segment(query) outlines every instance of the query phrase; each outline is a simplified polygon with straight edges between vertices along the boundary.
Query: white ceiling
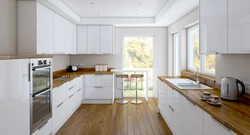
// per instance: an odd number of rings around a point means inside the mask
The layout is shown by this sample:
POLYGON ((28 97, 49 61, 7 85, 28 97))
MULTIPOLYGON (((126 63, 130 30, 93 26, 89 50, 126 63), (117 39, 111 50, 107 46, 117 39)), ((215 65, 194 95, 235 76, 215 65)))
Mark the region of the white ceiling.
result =
POLYGON ((112 24, 116 26, 144 26, 142 27, 149 26, 168 26, 173 23, 179 19, 199 6, 199 0, 61 0, 81 17, 82 17, 82 24, 112 24))
POLYGON ((165 4, 168 0, 64 0, 62 1, 66 4, 82 17, 153 17, 157 15, 157 14, 165 4))

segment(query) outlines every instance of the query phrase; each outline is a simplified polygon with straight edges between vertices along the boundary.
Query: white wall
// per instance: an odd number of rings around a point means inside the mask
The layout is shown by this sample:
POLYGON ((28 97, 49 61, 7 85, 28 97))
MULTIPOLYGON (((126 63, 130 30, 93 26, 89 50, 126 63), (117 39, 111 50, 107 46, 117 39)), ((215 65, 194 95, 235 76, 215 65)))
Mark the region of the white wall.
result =
POLYGON ((17 40, 17 0, 0 0, 0 39, 0 54, 16 54, 17 48, 16 50, 17 40))
POLYGON ((180 48, 179 52, 180 56, 179 63, 180 67, 179 70, 186 70, 187 66, 187 56, 186 58, 187 52, 186 50, 187 46, 187 42, 186 38, 187 34, 187 28, 195 24, 198 24, 199 16, 199 10, 198 8, 196 9, 185 16, 179 20, 168 27, 168 63, 169 61, 168 70, 168 75, 173 75, 173 70, 174 72, 173 66, 174 68, 173 59, 173 38, 173 34, 175 33, 179 33, 179 42, 180 48))
POLYGON ((69 64, 70 66, 70 56, 68 55, 54 55, 53 58, 53 71, 62 70, 62 69, 66 69, 69 64))
POLYGON ((154 87, 157 91, 156 79, 158 75, 159 76, 167 75, 167 46, 167 28, 163 27, 155 28, 130 28, 122 27, 120 28, 115 28, 115 44, 116 50, 115 48, 116 54, 114 55, 72 55, 71 58, 71 64, 78 63, 84 63, 84 67, 94 67, 95 64, 107 64, 109 68, 110 67, 115 68, 123 68, 123 36, 139 35, 143 35, 143 36, 147 35, 151 36, 155 36, 155 47, 154 45, 155 53, 155 60, 154 67, 156 71, 155 76, 155 83, 154 87))

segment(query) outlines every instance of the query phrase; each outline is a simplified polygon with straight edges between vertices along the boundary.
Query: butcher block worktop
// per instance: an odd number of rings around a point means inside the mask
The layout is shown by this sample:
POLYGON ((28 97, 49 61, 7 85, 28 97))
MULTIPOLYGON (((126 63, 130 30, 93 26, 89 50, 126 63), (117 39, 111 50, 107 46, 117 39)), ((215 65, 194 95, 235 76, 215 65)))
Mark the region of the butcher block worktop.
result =
POLYGON ((109 71, 112 69, 108 69, 108 71, 100 72, 99 71, 97 72, 93 69, 95 68, 81 68, 76 72, 67 72, 66 70, 62 70, 54 72, 53 73, 53 88, 57 87, 64 84, 65 83, 74 79, 84 74, 112 74, 114 73, 109 71), (64 76, 73 76, 69 78, 64 80, 56 80, 54 79, 58 78, 64 76))
POLYGON ((177 87, 166 80, 164 79, 169 78, 181 78, 181 77, 161 76, 157 77, 162 81, 181 94, 189 100, 209 114, 224 125, 235 132, 236 133, 242 135, 250 135, 250 102, 249 97, 248 99, 249 94, 243 95, 245 96, 240 99, 240 101, 228 101, 220 99, 223 105, 219 106, 214 106, 209 104, 205 101, 201 100, 200 96, 201 92, 208 91, 213 95, 217 95, 220 96, 220 90, 216 89, 212 90, 182 90, 177 87))

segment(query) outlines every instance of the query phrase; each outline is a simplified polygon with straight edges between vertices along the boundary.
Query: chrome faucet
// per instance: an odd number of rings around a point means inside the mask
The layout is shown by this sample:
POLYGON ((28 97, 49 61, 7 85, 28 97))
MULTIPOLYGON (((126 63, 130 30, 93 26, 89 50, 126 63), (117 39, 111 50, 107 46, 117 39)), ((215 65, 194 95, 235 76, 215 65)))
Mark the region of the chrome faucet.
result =
POLYGON ((197 84, 200 84, 199 77, 199 69, 197 67, 196 70, 197 68, 196 79, 197 84))

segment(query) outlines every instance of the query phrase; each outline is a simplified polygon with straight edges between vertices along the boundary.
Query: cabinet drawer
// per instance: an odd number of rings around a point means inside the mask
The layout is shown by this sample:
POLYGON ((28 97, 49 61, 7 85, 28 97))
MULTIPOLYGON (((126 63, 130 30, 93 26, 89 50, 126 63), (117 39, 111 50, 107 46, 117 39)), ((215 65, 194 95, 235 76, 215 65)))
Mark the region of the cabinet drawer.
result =
POLYGON ((66 86, 64 85, 62 85, 58 87, 53 89, 52 92, 52 106, 53 110, 55 108, 62 102, 67 98, 67 93, 66 86))
POLYGON ((85 86, 112 86, 113 84, 113 75, 86 75, 85 78, 85 86))
POLYGON ((46 122, 35 131, 32 135, 52 135, 52 119, 50 119, 46 122))
POLYGON ((82 89, 83 80, 81 75, 80 77, 76 78, 75 81, 76 87, 76 91, 80 89, 81 87, 82 89))
POLYGON ((95 87, 86 87, 85 90, 85 99, 112 99, 112 87, 107 87, 97 86, 95 87))
POLYGON ((66 104, 67 100, 63 102, 61 102, 55 109, 54 108, 52 113, 53 123, 53 133, 55 134, 61 127, 64 123, 66 119, 66 104))
POLYGON ((68 97, 74 93, 76 92, 76 84, 75 79, 66 83, 67 89, 67 95, 68 97))
POLYGON ((76 93, 75 93, 71 95, 70 95, 67 100, 67 119, 73 114, 75 110, 73 109, 75 109, 77 104, 76 105, 77 96, 76 98, 76 93))

